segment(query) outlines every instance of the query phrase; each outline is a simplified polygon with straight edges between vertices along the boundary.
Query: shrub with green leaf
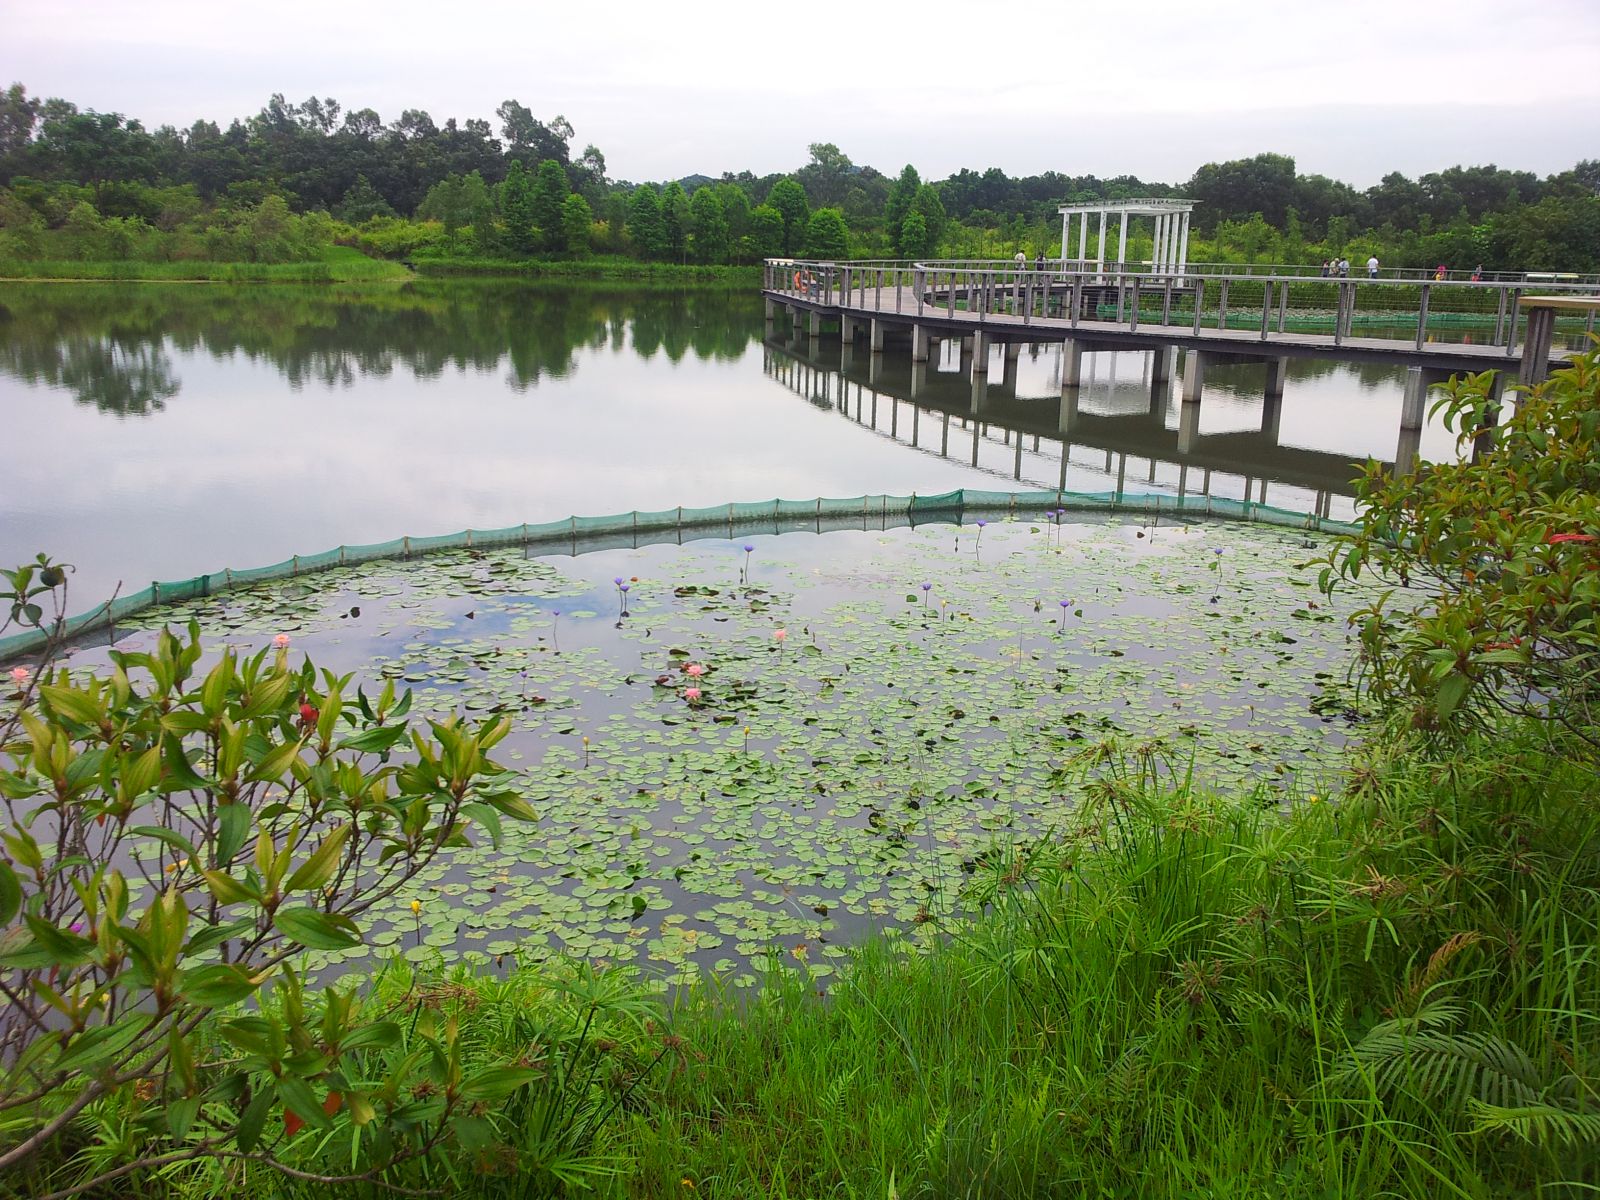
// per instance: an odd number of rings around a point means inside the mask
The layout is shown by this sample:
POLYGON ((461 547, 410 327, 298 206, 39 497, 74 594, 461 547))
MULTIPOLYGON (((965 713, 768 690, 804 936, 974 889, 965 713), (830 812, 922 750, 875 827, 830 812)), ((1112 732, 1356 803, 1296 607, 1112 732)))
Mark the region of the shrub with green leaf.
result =
POLYGON ((1489 727, 1502 713, 1557 721, 1594 744, 1600 744, 1595 707, 1600 693, 1600 351, 1590 351, 1517 400, 1515 415, 1499 430, 1490 423, 1492 372, 1453 381, 1436 407, 1466 453, 1460 461, 1421 464, 1409 475, 1369 461, 1356 487, 1360 529, 1338 540, 1321 579, 1328 589, 1367 575, 1381 588, 1361 620, 1364 681, 1377 700, 1400 711, 1419 729, 1446 732, 1489 727))
MULTIPOLYGON (((184 637, 164 630, 148 651, 113 651, 106 677, 51 665, 12 668, 0 691, 0 1175, 28 1179, 33 1195, 71 1195, 92 1185, 193 1159, 244 1160, 286 1169, 311 1144, 339 1146, 337 1180, 378 1180, 407 1160, 480 1131, 469 1123, 541 1074, 516 1060, 481 1062, 464 1072, 453 1023, 405 1038, 390 1014, 359 1002, 354 988, 306 988, 305 953, 357 946, 365 913, 388 903, 440 850, 468 844, 470 828, 497 839, 503 820, 530 821, 532 812, 488 754, 510 725, 430 721, 426 732, 406 722, 411 693, 352 691, 350 678, 293 662, 286 637, 251 655, 205 654, 194 625, 184 637)), ((9 624, 58 629, 65 602, 65 570, 43 559, 5 574, 9 624)))

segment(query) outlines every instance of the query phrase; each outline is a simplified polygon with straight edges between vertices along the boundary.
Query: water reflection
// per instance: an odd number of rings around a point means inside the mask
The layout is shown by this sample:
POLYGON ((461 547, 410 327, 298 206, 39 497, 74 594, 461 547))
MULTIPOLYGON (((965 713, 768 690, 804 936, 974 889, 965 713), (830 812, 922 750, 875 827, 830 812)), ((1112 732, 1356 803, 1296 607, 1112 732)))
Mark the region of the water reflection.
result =
POLYGON ((1292 359, 1280 375, 1261 361, 1209 356, 1203 400, 1198 406, 1181 401, 1181 358, 1169 351, 1164 370, 1153 353, 1134 350, 1085 354, 1080 387, 1062 389, 1060 348, 1043 344, 995 349, 986 370, 975 370, 970 348, 953 339, 935 345, 928 364, 914 363, 904 347, 870 355, 863 346, 774 330, 765 340, 767 373, 814 405, 836 410, 872 431, 939 458, 955 457, 1012 485, 1082 491, 1168 490, 1250 500, 1334 516, 1349 516, 1358 467, 1370 457, 1388 465, 1418 454, 1438 458, 1454 452, 1448 432, 1439 427, 1402 432, 1397 418, 1404 370, 1380 365, 1292 359))
MULTIPOLYGON (((946 492, 959 487, 1198 491, 1341 515, 1356 460, 1395 458, 1401 382, 1382 368, 1294 362, 1278 405, 1266 405, 1261 364, 1216 365, 1209 373, 1204 404, 1189 413, 1143 353, 1090 354, 1075 408, 1063 406, 1058 349, 1031 346, 1008 360, 1000 350, 978 382, 954 341, 917 369, 902 348, 876 357, 832 339, 764 340, 761 299, 755 293, 548 286, 476 281, 425 281, 367 288, 120 284, 0 286, 0 428, 12 453, 0 478, 0 564, 22 561, 43 550, 78 566, 72 604, 83 609, 115 588, 269 563, 338 546, 607 513, 788 498, 946 492)), ((1429 427, 1419 441, 1425 457, 1450 453, 1449 433, 1429 427)))

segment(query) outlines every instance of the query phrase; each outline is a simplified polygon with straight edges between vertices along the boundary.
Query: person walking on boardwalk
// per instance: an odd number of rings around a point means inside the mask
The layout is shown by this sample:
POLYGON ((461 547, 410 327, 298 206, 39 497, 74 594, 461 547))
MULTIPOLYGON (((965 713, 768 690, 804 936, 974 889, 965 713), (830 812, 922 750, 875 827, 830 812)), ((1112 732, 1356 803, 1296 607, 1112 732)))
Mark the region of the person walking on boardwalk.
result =
POLYGON ((1349 274, 1349 263, 1348 259, 1344 257, 1340 257, 1337 266, 1337 273, 1340 278, 1347 278, 1349 274))
POLYGON ((1330 274, 1330 260, 1323 260, 1320 273, 1322 277, 1328 277, 1330 274))
POLYGON ((1366 265, 1369 279, 1377 279, 1379 271, 1379 260, 1374 253, 1368 259, 1366 265))
POLYGON ((1039 272, 1044 272, 1046 269, 1047 261, 1044 253, 1042 250, 1038 252, 1035 260, 1034 269, 1039 272))
POLYGON ((1482 265, 1480 264, 1474 268, 1471 278, 1471 282, 1476 283, 1481 283, 1483 270, 1482 265))

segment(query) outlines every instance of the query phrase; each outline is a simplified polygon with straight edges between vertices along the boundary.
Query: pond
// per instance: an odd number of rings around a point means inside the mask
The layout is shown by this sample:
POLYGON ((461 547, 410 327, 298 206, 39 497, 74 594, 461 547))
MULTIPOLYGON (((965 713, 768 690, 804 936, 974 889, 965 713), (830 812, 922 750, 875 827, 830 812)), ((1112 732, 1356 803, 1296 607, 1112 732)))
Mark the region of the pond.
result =
MULTIPOLYGON (((765 329, 754 293, 423 280, 393 287, 76 284, 0 284, 0 426, 8 452, 0 476, 0 561, 15 563, 42 550, 76 565, 71 606, 83 610, 113 592, 355 544, 604 513, 757 500, 1022 486, 1087 491, 1202 491, 1308 511, 1321 499, 1331 516, 1347 515, 1354 461, 1394 458, 1402 382, 1392 369, 1292 362, 1283 404, 1264 405, 1259 363, 1213 367, 1196 429, 1183 431, 1171 387, 1151 386, 1147 354, 1090 354, 1071 437, 1061 435, 1058 353, 1032 349, 1006 367, 997 358, 978 410, 953 343, 930 365, 914 403, 910 362, 890 354, 876 377, 865 353, 847 362, 836 340, 785 339, 765 329)), ((1420 438, 1425 457, 1449 454, 1449 433, 1431 425, 1420 438)))
MULTIPOLYGON (((1108 739, 1152 751, 1216 787, 1257 788, 1263 804, 1302 803, 1324 787, 1349 723, 1347 601, 1330 606, 1315 588, 1317 544, 1302 533, 1236 523, 1142 524, 1129 517, 1058 521, 1036 511, 1005 520, 761 536, 539 557, 514 549, 452 552, 328 571, 150 611, 119 633, 122 648, 148 646, 156 621, 199 619, 212 645, 257 652, 282 634, 321 666, 415 689, 415 715, 510 716, 514 730, 496 752, 540 817, 537 825, 437 860, 412 888, 364 918, 369 946, 322 957, 326 965, 386 954, 470 956, 503 966, 563 954, 644 965, 662 987, 708 969, 747 985, 769 952, 798 957, 824 978, 851 941, 876 928, 914 938, 928 920, 956 911, 961 885, 1069 820, 1083 793, 1073 756, 1108 739)), ((105 648, 85 648, 72 665, 105 664, 105 648)))

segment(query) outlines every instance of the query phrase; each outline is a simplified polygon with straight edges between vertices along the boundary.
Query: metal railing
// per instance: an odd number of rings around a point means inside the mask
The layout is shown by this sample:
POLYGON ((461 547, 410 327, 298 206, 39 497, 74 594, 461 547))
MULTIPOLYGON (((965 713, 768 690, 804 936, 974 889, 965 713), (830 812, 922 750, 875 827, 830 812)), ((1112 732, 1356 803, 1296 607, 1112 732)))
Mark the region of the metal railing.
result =
MULTIPOLYGON (((764 267, 764 288, 769 293, 870 316, 878 314, 917 318, 975 319, 981 326, 994 317, 1028 326, 1044 320, 1055 326, 1184 327, 1198 337, 1204 330, 1250 330, 1263 341, 1288 333, 1330 333, 1335 347, 1358 335, 1422 347, 1440 341, 1492 346, 1514 355, 1526 325, 1521 298, 1533 294, 1586 295, 1596 289, 1570 283, 1346 278, 1298 275, 1204 274, 1195 270, 1157 275, 1120 264, 1051 260, 1019 267, 1014 260, 961 260, 914 262, 879 260, 837 262, 769 259, 764 267)), ((1593 333, 1595 309, 1563 319, 1557 336, 1593 333)))

